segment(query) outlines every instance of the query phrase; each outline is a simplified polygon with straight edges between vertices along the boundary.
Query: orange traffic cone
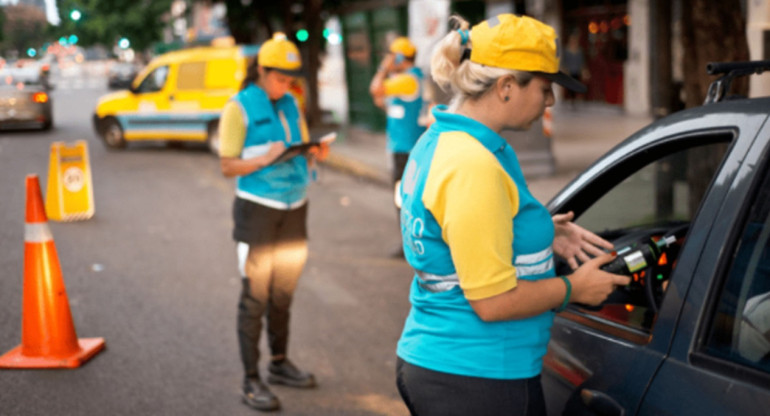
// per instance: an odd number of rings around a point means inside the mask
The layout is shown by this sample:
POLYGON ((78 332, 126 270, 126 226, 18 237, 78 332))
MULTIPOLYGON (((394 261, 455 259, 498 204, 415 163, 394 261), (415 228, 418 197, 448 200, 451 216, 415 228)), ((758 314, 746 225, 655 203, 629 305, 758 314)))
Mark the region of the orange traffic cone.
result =
POLYGON ((95 338, 77 339, 53 238, 48 226, 42 195, 37 175, 27 175, 26 180, 27 201, 26 207, 24 273, 22 329, 22 341, 20 345, 0 357, 0 368, 73 368, 78 367, 104 348, 105 342, 103 338, 95 338))

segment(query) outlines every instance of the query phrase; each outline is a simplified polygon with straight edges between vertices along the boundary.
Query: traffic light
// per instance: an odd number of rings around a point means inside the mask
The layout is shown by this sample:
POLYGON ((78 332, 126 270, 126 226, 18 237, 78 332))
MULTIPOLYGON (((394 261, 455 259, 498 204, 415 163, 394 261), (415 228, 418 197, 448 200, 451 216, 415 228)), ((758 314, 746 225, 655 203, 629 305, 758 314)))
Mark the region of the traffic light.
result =
POLYGON ((77 43, 79 39, 77 35, 73 34, 69 36, 68 41, 69 44, 73 45, 77 44, 77 43))
POLYGON ((82 14, 79 10, 75 9, 74 9, 70 12, 70 16, 71 20, 76 21, 76 22, 80 20, 82 16, 82 14))
POLYGON ((296 37, 299 42, 304 42, 308 40, 309 38, 309 32, 305 29, 301 29, 296 32, 296 37))
POLYGON ((128 49, 130 46, 130 42, 127 38, 123 37, 119 40, 118 45, 121 49, 128 49))

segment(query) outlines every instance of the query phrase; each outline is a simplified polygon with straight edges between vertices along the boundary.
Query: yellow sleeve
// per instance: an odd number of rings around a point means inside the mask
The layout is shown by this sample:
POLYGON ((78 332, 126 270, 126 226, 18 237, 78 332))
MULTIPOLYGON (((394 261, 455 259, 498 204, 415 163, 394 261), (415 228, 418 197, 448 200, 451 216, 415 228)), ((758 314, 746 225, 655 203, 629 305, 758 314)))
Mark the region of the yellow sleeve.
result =
POLYGON ((246 127, 243 114, 240 107, 236 102, 231 100, 226 103, 223 109, 219 124, 220 157, 240 157, 245 140, 246 132, 246 127))
POLYGON ((442 237, 449 247, 461 287, 467 299, 472 300, 485 299, 505 292, 517 286, 516 270, 513 264, 513 219, 518 209, 518 191, 515 184, 493 155, 474 139, 463 133, 445 133, 447 139, 442 135, 433 157, 423 196, 423 203, 442 227, 442 237))
POLYGON ((417 93, 419 89, 419 84, 417 78, 410 74, 400 74, 388 78, 383 83, 385 93, 387 96, 400 95, 413 95, 417 93))

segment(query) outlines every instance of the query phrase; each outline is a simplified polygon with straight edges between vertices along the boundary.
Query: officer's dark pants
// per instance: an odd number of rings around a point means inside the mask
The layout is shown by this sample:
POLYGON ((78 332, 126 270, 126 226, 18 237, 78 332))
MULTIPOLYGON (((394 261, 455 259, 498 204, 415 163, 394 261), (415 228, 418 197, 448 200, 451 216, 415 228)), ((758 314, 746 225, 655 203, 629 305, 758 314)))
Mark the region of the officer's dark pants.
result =
POLYGON ((249 236, 249 248, 244 269, 246 274, 238 307, 237 326, 240 351, 246 377, 258 377, 259 342, 263 324, 262 317, 266 315, 268 343, 273 359, 286 357, 289 333, 290 310, 293 294, 307 258, 307 240, 306 227, 307 205, 287 211, 273 209, 256 204, 251 204, 258 208, 250 207, 252 215, 256 215, 249 223, 253 226, 258 223, 257 235, 249 236))

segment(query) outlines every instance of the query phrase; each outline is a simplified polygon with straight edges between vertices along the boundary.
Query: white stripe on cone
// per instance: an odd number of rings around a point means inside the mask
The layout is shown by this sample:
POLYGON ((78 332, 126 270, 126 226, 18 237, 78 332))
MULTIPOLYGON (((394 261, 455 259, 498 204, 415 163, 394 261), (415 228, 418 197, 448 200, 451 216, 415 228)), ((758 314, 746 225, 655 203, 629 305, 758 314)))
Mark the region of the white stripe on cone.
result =
POLYGON ((54 240, 47 223, 25 223, 25 242, 32 243, 43 243, 54 240))

